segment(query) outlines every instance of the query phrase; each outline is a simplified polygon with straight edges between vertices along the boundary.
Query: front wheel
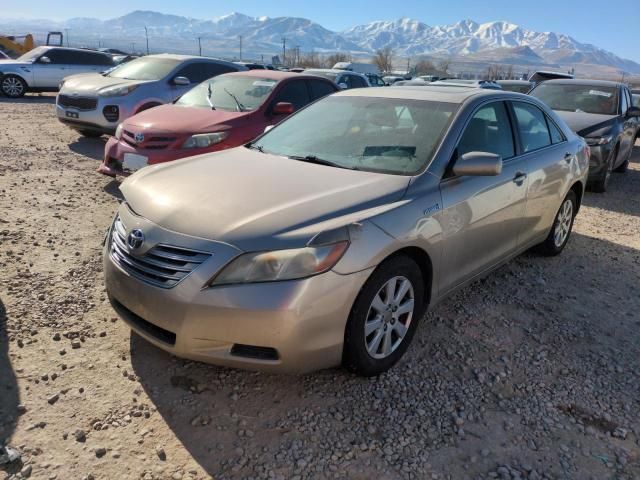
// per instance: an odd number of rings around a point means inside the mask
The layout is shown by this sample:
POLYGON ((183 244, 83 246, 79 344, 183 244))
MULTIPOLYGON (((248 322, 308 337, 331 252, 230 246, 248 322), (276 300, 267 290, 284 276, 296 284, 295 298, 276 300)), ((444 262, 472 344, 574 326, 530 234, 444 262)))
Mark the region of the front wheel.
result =
POLYGON ((8 74, 3 77, 0 84, 0 88, 5 96, 12 98, 19 98, 25 95, 27 88, 27 84, 23 79, 16 75, 8 74))
POLYGON ((424 281, 420 269, 414 261, 405 256, 398 256, 383 262, 365 283, 358 296, 352 309, 345 332, 344 362, 347 367, 358 374, 365 376, 373 376, 381 374, 391 368, 405 353, 416 330, 419 318, 423 311, 424 291, 424 281))
POLYGON ((577 199, 574 191, 569 191, 558 211, 551 229, 545 241, 537 246, 536 250, 540 253, 547 256, 554 256, 560 254, 565 247, 569 239, 572 229, 575 216, 577 212, 577 199))

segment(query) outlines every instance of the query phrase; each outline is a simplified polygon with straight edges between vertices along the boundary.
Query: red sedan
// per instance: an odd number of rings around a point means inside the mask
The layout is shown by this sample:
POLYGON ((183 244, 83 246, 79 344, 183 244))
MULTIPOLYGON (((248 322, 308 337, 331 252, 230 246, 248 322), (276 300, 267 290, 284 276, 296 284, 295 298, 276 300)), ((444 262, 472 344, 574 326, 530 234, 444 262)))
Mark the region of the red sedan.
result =
POLYGON ((295 111, 320 98, 339 90, 333 82, 316 76, 265 70, 252 70, 221 75, 203 82, 185 94, 173 104, 160 106, 142 112, 129 118, 118 126, 115 137, 111 137, 106 144, 104 157, 98 171, 108 176, 125 175, 145 166, 242 145, 262 134, 266 127, 276 124, 295 111))

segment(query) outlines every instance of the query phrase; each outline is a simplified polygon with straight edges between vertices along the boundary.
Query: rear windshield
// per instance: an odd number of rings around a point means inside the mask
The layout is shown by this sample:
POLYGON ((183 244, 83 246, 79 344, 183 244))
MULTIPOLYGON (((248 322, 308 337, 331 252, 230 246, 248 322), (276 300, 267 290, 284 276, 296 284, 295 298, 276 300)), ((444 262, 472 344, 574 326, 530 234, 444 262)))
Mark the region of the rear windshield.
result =
POLYGON ((278 82, 273 79, 250 76, 245 77, 237 75, 228 76, 222 75, 206 81, 195 87, 184 95, 177 101, 175 105, 202 107, 219 110, 234 111, 251 111, 260 107, 274 89, 278 82))
POLYGON ((591 85, 565 84, 542 83, 535 88, 531 93, 531 95, 541 100, 554 110, 609 115, 617 115, 618 111, 618 90, 614 87, 591 85))
POLYGON ((181 61, 174 59, 162 58, 142 57, 123 64, 112 70, 107 76, 115 78, 134 80, 147 80, 151 81, 155 80, 159 80, 167 76, 181 61))

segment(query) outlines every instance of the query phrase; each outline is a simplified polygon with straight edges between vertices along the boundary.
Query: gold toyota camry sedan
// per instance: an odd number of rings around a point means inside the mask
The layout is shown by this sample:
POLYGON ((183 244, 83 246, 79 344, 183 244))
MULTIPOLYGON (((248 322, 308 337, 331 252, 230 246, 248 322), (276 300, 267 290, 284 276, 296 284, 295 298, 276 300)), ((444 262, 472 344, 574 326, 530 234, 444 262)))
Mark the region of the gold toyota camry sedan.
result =
POLYGON ((545 255, 558 255, 567 244, 587 179, 589 155, 585 142, 542 102, 518 93, 454 86, 424 86, 350 90, 331 95, 303 109, 246 146, 141 169, 120 186, 125 198, 107 234, 104 251, 106 284, 111 303, 128 325, 151 343, 178 356, 226 366, 287 372, 303 372, 342 364, 362 375, 376 375, 392 367, 405 353, 427 307, 533 246, 545 255))

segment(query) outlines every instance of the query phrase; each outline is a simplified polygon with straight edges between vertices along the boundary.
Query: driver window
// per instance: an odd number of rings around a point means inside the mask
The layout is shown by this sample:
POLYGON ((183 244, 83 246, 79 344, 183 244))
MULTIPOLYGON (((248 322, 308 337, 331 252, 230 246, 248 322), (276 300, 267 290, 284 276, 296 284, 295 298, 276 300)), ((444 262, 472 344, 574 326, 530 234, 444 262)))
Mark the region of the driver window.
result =
POLYGON ((475 151, 493 153, 501 156, 503 160, 511 158, 515 155, 514 141, 510 123, 506 108, 504 102, 495 102, 479 109, 473 116, 467 125, 455 153, 456 158, 460 158, 464 154, 475 151))

